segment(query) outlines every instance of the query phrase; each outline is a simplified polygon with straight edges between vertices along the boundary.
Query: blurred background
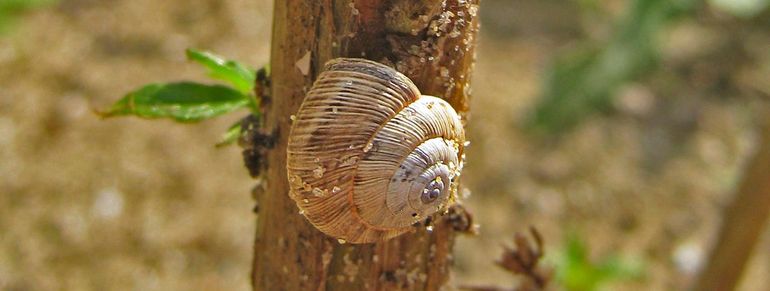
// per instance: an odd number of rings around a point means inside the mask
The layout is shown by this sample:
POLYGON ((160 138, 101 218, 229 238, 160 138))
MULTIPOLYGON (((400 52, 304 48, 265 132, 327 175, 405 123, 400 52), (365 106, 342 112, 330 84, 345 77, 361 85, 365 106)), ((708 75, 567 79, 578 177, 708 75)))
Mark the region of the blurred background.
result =
MULTIPOLYGON (((556 270, 559 287, 575 290, 680 290, 691 282, 715 240, 722 208, 730 202, 748 158, 757 145, 759 116, 770 92, 770 25, 769 0, 484 0, 480 9, 482 26, 473 83, 472 113, 468 131, 472 142, 464 175, 466 203, 480 225, 480 235, 458 237, 453 285, 511 285, 517 280, 494 264, 515 233, 535 225, 545 239, 546 262, 556 270)), ((127 118, 101 120, 92 110, 106 107, 132 89, 148 83, 186 79, 207 82, 201 69, 185 60, 185 48, 204 48, 256 68, 268 63, 272 0, 160 0, 0 0, 0 290, 250 290, 249 277, 255 219, 250 179, 236 147, 214 148, 222 132, 247 111, 192 125, 127 118)), ((764 290, 770 283, 770 233, 766 230, 745 271, 739 290, 764 290)))

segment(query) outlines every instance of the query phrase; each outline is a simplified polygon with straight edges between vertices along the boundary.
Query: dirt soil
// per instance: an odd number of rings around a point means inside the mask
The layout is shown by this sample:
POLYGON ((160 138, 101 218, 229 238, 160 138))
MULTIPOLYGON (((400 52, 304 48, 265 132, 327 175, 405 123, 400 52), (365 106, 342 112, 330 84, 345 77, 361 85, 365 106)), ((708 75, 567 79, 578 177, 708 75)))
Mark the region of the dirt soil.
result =
MULTIPOLYGON (((146 83, 187 79, 205 82, 203 70, 184 60, 185 47, 207 49, 257 67, 268 62, 272 1, 238 0, 219 1, 65 0, 54 6, 28 13, 11 33, 0 37, 0 173, 0 290, 250 290, 249 277, 255 219, 250 179, 236 147, 213 148, 223 130, 247 112, 192 125, 127 118, 100 120, 92 110, 106 107, 124 93, 146 83)), ((676 76, 686 84, 672 87, 669 75, 657 76, 623 89, 614 115, 596 116, 558 140, 530 136, 519 126, 540 92, 541 75, 553 54, 572 45, 574 14, 534 1, 517 1, 517 10, 504 1, 487 1, 482 6, 482 29, 475 72, 468 163, 464 176, 466 203, 480 225, 479 236, 458 238, 454 285, 511 285, 516 280, 493 264, 514 233, 535 225, 543 234, 549 256, 556 256, 567 234, 573 231, 588 241, 592 256, 614 253, 643 262, 647 274, 640 280, 612 285, 611 290, 679 290, 687 284, 704 259, 719 222, 719 209, 727 203, 756 137, 751 100, 714 96, 706 85, 714 75, 676 76)), ((687 22, 676 29, 664 54, 673 67, 680 61, 721 51, 722 44, 731 40, 718 30, 687 22), (705 40, 686 37, 703 32, 711 37, 705 40)), ((759 290, 770 283, 770 239, 765 234, 740 290, 759 290)), ((768 37, 755 36, 751 48, 769 47, 768 37)), ((770 71, 768 66, 740 75, 747 78, 770 71)), ((757 57, 757 64, 770 64, 767 52, 757 57)))

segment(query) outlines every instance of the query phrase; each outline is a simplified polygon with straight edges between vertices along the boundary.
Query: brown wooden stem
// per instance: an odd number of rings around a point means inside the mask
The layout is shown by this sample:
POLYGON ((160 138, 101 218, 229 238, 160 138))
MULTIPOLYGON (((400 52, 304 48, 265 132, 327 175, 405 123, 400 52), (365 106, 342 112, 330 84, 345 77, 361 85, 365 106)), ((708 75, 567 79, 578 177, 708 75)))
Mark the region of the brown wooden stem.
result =
POLYGON ((755 155, 750 159, 737 193, 733 200, 724 211, 723 220, 716 245, 712 251, 707 265, 701 273, 693 290, 734 290, 753 250, 766 226, 770 210, 770 116, 770 110, 761 111, 764 123, 760 133, 761 139, 755 155))
MULTIPOLYGON (((457 230, 469 228, 468 218, 461 208, 452 208, 452 214, 434 218, 432 233, 423 228, 386 242, 366 245, 341 244, 319 232, 300 215, 295 204, 288 196, 289 185, 286 175, 286 147, 291 115, 295 114, 308 89, 326 61, 336 57, 362 57, 390 65, 411 78, 423 93, 446 98, 463 117, 467 116, 470 73, 478 24, 478 0, 354 0, 284 0, 275 3, 269 98, 263 101, 262 132, 273 132, 273 148, 265 151, 264 162, 248 162, 258 151, 248 150, 247 165, 262 167, 263 190, 255 191, 259 208, 256 238, 254 246, 253 285, 255 290, 436 290, 447 283, 452 258, 451 252, 457 230)), ((255 174, 260 169, 250 169, 255 174)))

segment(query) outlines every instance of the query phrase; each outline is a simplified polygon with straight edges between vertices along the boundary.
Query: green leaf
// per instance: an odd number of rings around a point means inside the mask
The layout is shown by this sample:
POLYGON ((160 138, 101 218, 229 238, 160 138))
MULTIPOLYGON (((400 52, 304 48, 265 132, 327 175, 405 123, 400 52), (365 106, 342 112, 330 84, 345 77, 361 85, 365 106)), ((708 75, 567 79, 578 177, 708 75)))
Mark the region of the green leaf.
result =
POLYGON ((144 118, 170 118, 182 122, 193 122, 207 119, 248 106, 249 102, 249 97, 229 87, 218 85, 210 85, 188 82, 179 82, 166 84, 151 84, 129 93, 107 110, 99 113, 102 117, 107 117, 127 115, 133 115, 144 118))
POLYGON ((187 49, 186 52, 187 58, 200 64, 201 64, 208 69, 209 76, 215 79, 226 81, 230 83, 243 94, 247 94, 253 91, 255 79, 255 71, 247 68, 243 65, 237 62, 229 60, 226 60, 221 57, 208 52, 191 49, 187 49))
POLYGON ((220 142, 216 143, 216 147, 221 147, 233 144, 235 142, 240 138, 241 132, 241 121, 239 120, 228 128, 228 129, 221 137, 220 142))

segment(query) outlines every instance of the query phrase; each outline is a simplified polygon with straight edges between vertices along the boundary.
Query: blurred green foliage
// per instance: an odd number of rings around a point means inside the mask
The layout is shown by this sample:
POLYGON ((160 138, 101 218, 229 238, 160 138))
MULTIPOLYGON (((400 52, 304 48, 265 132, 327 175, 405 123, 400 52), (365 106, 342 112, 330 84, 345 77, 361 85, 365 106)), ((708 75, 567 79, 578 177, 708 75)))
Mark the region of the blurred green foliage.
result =
POLYGON ((569 236, 562 252, 556 255, 557 277, 558 281, 566 290, 575 291, 590 291, 597 290, 607 283, 614 281, 637 279, 643 277, 643 264, 638 261, 623 260, 616 254, 611 254, 603 257, 596 261, 592 261, 589 257, 589 251, 587 245, 574 233, 569 236))
MULTIPOLYGON (((658 52, 659 48, 658 36, 672 21, 689 14, 699 1, 692 0, 634 0, 623 18, 618 21, 613 35, 607 40, 586 44, 584 48, 558 57, 546 73, 543 93, 528 124, 537 130, 547 133, 558 133, 573 127, 583 119, 596 112, 608 111, 611 107, 613 94, 624 84, 639 77, 655 68, 659 58, 658 52)), ((591 1, 583 1, 592 6, 591 1)))
POLYGON ((19 16, 24 12, 33 9, 44 7, 58 2, 58 0, 0 0, 0 34, 6 33, 13 25, 19 16))
MULTIPOLYGON (((673 23, 684 18, 693 17, 697 9, 706 4, 711 8, 737 17, 746 18, 757 16, 770 6, 770 0, 631 0, 623 17, 615 21, 613 34, 605 40, 596 40, 587 42, 579 49, 567 52, 557 57, 545 74, 542 94, 531 115, 528 124, 531 129, 548 134, 558 134, 573 128, 587 117, 598 112, 611 111, 614 96, 623 85, 641 78, 658 68, 661 44, 659 38, 673 23)), ((575 0, 583 10, 595 12, 601 4, 598 0, 575 0)))
MULTIPOLYGON (((135 116, 143 118, 169 118, 179 122, 195 122, 208 119, 243 108, 249 108, 254 115, 259 116, 259 99, 254 92, 256 72, 237 62, 225 59, 209 52, 188 49, 186 52, 188 59, 201 65, 206 68, 211 78, 227 82, 232 86, 202 84, 194 82, 177 82, 146 85, 127 94, 105 111, 98 112, 102 117, 125 116, 135 116)), ((225 145, 236 141, 240 134, 240 121, 229 127, 218 145, 225 145)))

